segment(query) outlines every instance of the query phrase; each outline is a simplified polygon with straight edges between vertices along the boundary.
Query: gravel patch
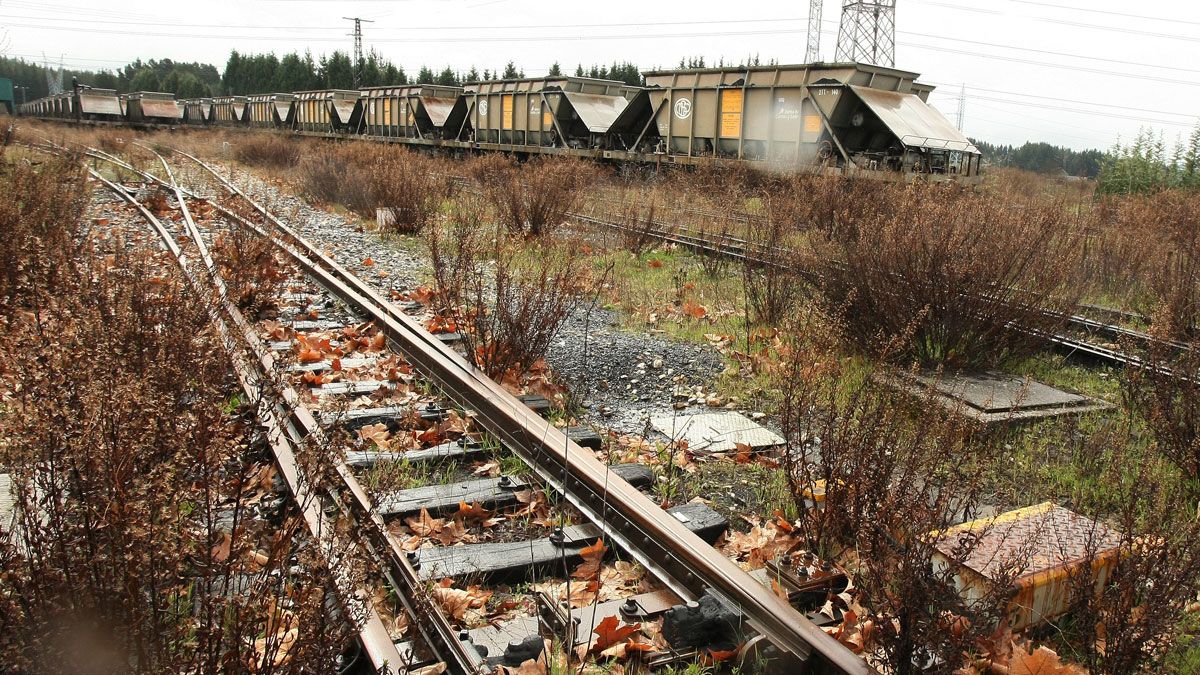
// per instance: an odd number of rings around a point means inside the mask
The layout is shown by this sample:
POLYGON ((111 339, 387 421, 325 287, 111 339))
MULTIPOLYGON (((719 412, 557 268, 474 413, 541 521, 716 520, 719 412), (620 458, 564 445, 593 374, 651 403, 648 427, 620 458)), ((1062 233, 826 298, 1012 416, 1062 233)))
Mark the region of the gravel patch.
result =
MULTIPOLYGON (((623 433, 643 433, 651 416, 675 409, 685 412, 706 409, 705 402, 687 394, 711 382, 724 366, 722 357, 710 346, 672 340, 655 334, 622 330, 616 313, 599 308, 580 307, 571 315, 552 344, 546 361, 585 409, 582 421, 623 433)), ((311 206, 298 197, 252 176, 240 174, 236 182, 241 188, 352 271, 382 290, 408 290, 418 285, 429 269, 427 257, 419 245, 403 246, 364 229, 362 221, 352 214, 336 214, 311 206), (370 258, 372 265, 362 264, 370 258)))
POLYGON ((684 394, 710 382, 724 367, 722 357, 709 346, 672 340, 645 332, 638 333, 619 329, 619 318, 614 312, 600 308, 585 308, 577 310, 567 321, 548 352, 547 363, 583 404, 587 421, 624 433, 641 433, 648 427, 649 417, 673 410, 675 393, 680 392, 680 406, 689 402, 684 394))

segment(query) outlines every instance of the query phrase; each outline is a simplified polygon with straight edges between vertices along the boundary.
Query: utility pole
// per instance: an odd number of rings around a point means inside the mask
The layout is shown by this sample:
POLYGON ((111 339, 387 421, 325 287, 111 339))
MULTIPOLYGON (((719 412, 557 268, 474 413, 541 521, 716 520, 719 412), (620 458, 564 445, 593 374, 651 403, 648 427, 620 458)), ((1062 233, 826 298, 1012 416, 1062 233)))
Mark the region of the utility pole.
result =
POLYGON ((836 61, 841 62, 864 63, 881 66, 894 67, 895 55, 895 12, 896 0, 874 0, 870 1, 848 1, 843 4, 836 54, 836 61))
POLYGON ((962 132, 965 113, 965 104, 966 100, 965 96, 965 83, 962 83, 958 103, 956 125, 958 130, 962 132))
POLYGON ((823 0, 810 0, 810 6, 808 18, 808 28, 806 58, 806 63, 815 63, 819 61, 821 23, 822 25, 823 0))
POLYGON ((344 20, 354 21, 354 32, 351 34, 354 39, 354 43, 353 56, 354 60, 353 69, 353 80, 355 88, 359 88, 361 80, 361 67, 363 59, 362 52, 362 29, 361 25, 364 21, 369 23, 374 21, 368 19, 364 19, 357 17, 343 17, 344 20))

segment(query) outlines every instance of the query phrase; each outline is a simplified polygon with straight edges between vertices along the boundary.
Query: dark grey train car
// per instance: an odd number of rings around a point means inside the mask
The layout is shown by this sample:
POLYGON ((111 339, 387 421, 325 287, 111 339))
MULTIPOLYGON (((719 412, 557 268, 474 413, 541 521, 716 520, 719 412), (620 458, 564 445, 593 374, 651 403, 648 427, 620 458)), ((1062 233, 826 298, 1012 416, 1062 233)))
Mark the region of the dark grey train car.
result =
POLYGON ((547 77, 483 82, 468 85, 464 94, 467 105, 467 114, 460 137, 482 145, 587 148, 607 148, 609 129, 621 116, 641 89, 615 81, 573 77, 547 77))
POLYGON ((183 118, 183 109, 176 100, 173 94, 160 92, 133 92, 125 95, 125 115, 129 122, 137 124, 180 124, 183 118))
POLYGON ((209 115, 209 123, 213 125, 226 126, 244 126, 248 101, 246 96, 224 96, 212 98, 212 105, 209 115))
POLYGON ((428 140, 451 139, 456 137, 466 116, 467 105, 462 98, 463 89, 458 87, 419 84, 411 85, 367 88, 361 91, 362 118, 361 133, 370 137, 424 139, 428 140))
POLYGON ((250 127, 269 129, 291 128, 294 118, 294 103, 296 96, 289 93, 274 93, 249 96, 246 114, 246 121, 250 127))
POLYGON ((851 170, 884 170, 973 175, 978 172, 979 151, 925 99, 933 88, 916 82, 917 73, 863 64, 848 63, 657 71, 645 74, 656 134, 661 140, 660 151, 676 157, 718 157, 769 162, 785 168, 806 165, 822 165, 851 170))
POLYGON ((359 91, 343 90, 315 90, 317 91, 298 92, 293 107, 294 128, 302 131, 335 133, 356 131, 361 114, 360 95, 359 91))
POLYGON ((214 101, 210 98, 200 98, 196 99, 187 99, 181 102, 183 113, 182 120, 184 124, 191 126, 204 126, 208 124, 210 112, 214 101))

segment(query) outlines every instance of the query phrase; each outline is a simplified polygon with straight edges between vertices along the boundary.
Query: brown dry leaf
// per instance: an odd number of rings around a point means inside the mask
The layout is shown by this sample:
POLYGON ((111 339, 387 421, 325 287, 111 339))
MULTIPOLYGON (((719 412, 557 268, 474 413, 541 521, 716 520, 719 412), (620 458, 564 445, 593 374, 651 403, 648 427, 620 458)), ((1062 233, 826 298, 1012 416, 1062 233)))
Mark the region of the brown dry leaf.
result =
POLYGON ((500 474, 500 470, 499 463, 495 462, 487 462, 476 467, 473 472, 473 475, 480 476, 498 477, 500 474))
POLYGON ((590 653, 601 653, 617 644, 628 640, 640 631, 641 624, 624 624, 616 616, 610 615, 601 621, 592 631, 598 636, 589 648, 590 653))
POLYGON ((460 621, 465 617, 467 610, 471 608, 472 599, 471 595, 467 590, 457 589, 444 585, 446 581, 453 581, 448 579, 443 581, 443 585, 436 586, 432 591, 432 596, 442 607, 446 614, 456 620, 460 621))
POLYGON ((418 516, 406 518, 405 522, 413 533, 419 536, 429 536, 441 532, 445 526, 445 519, 439 518, 433 518, 429 513, 427 509, 422 509, 418 516))
POLYGON ((1054 651, 1044 646, 1039 647, 1031 653, 1026 651, 1025 647, 1014 646, 1013 653, 1008 669, 1009 675, 1088 675, 1086 670, 1074 664, 1063 664, 1058 654, 1054 651))
POLYGON ((596 543, 581 550, 580 554, 583 560, 572 573, 572 578, 576 579, 587 580, 598 579, 600 574, 600 568, 607 549, 602 539, 597 539, 596 543))
POLYGON ((212 547, 211 552, 211 556, 214 562, 225 562, 229 557, 231 553, 232 543, 232 539, 231 534, 227 531, 223 531, 221 541, 212 547))
POLYGON ((411 675, 440 675, 447 671, 447 666, 444 662, 440 662, 414 670, 408 671, 411 675))
POLYGON ((372 443, 378 447, 384 448, 386 442, 391 435, 387 425, 384 422, 362 426, 358 432, 361 439, 372 443))
POLYGON ((682 308, 683 313, 687 316, 694 319, 701 319, 705 317, 708 312, 707 308, 699 304, 692 300, 688 300, 683 303, 682 308))
POLYGON ((300 351, 298 358, 300 363, 307 364, 317 363, 323 360, 323 355, 319 350, 310 348, 305 348, 300 351))
POLYGON ((465 501, 460 501, 458 510, 454 515, 455 519, 471 520, 469 519, 486 520, 491 516, 491 512, 486 509, 476 502, 469 505, 465 501))
POLYGON ((727 661, 737 656, 741 648, 735 648, 730 650, 706 650, 705 657, 705 662, 712 664, 727 661))
POLYGON ((536 661, 531 659, 524 662, 516 669, 510 668, 504 668, 504 672, 510 675, 547 675, 548 671, 543 655, 536 661))
POLYGON ((461 520, 456 519, 448 522, 438 532, 434 537, 444 546, 451 546, 457 544, 474 540, 461 520))

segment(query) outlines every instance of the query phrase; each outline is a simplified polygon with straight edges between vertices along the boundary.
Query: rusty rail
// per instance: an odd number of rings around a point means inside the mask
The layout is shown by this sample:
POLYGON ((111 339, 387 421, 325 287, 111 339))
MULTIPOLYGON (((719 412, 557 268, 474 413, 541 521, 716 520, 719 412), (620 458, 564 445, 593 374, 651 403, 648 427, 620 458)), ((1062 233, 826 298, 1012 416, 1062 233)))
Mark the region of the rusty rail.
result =
MULTIPOLYGON (((138 170, 118 159, 99 153, 92 156, 109 161, 174 191, 180 199, 189 235, 196 244, 215 290, 219 293, 222 315, 213 315, 214 323, 224 340, 240 382, 250 400, 264 401, 259 417, 266 428, 276 460, 314 538, 328 542, 335 529, 313 495, 296 462, 295 446, 307 437, 320 438, 322 432, 316 420, 291 387, 272 385, 268 375, 274 371, 274 358, 239 311, 225 299, 224 285, 182 198, 187 192, 174 183, 138 170), (232 323, 237 331, 231 331, 226 322, 232 323)), ((338 460, 335 468, 344 485, 333 493, 332 502, 350 513, 367 532, 371 553, 382 562, 383 572, 423 637, 455 673, 482 673, 483 659, 468 643, 464 643, 428 593, 407 556, 390 535, 360 485, 344 463, 338 460)), ((398 651, 375 609, 354 600, 342 600, 351 611, 366 611, 359 637, 376 672, 397 672, 411 664, 398 651)), ((201 293, 204 286, 192 273, 185 254, 161 222, 123 188, 92 171, 92 175, 138 209, 179 263, 191 286, 201 293)), ((229 218, 266 236, 264 231, 213 202, 209 202, 229 218)), ((163 160, 168 177, 171 171, 163 160)))
POLYGON ((876 672, 846 648, 659 507, 580 446, 450 349, 371 288, 284 224, 200 159, 180 153, 210 172, 229 192, 245 199, 279 234, 271 238, 314 278, 334 294, 369 317, 414 367, 460 405, 474 411, 482 427, 503 441, 548 485, 558 492, 673 592, 686 600, 696 600, 710 592, 741 612, 747 624, 779 650, 775 672, 795 672, 794 668, 805 668, 807 672, 865 675, 876 672))

